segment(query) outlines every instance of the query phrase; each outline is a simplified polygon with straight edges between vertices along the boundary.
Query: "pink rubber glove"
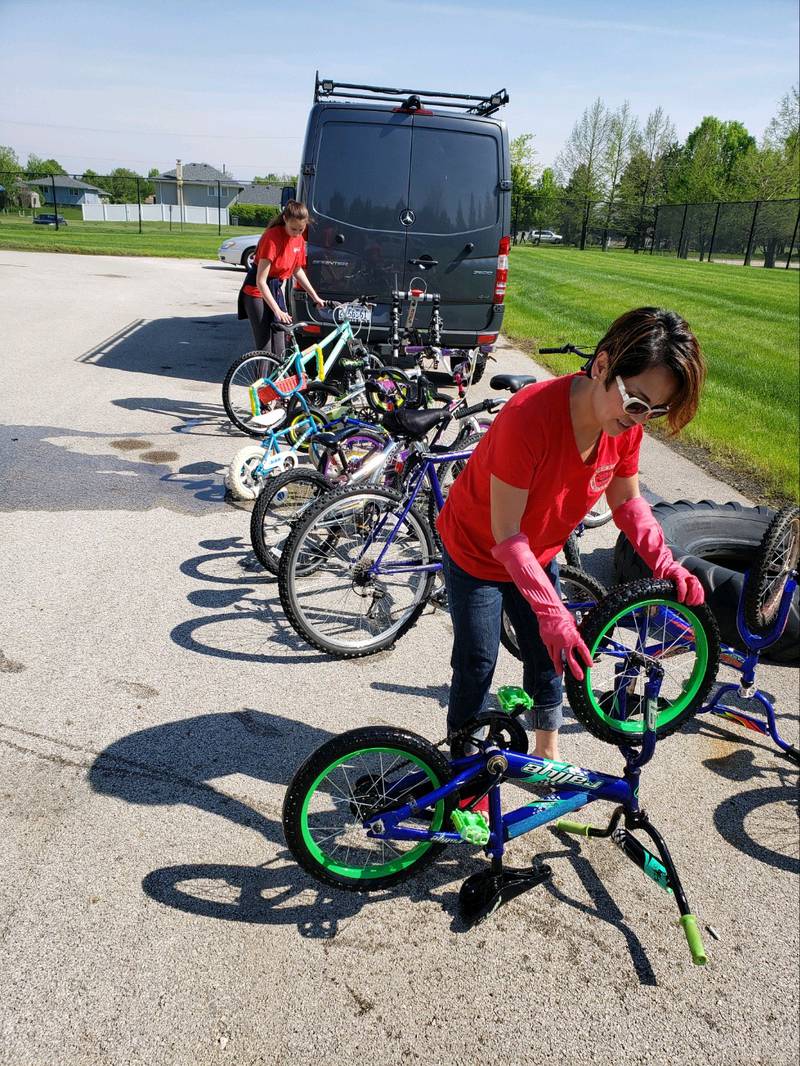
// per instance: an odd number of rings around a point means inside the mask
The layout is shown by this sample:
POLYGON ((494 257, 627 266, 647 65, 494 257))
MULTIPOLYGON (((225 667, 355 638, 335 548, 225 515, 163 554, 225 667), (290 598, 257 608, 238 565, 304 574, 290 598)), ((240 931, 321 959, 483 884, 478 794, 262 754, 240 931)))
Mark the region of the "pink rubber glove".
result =
POLYGON ((625 534, 641 558, 652 570, 655 578, 671 580, 676 584, 678 602, 684 602, 689 606, 703 604, 705 597, 703 586, 697 578, 675 561, 670 549, 666 546, 663 533, 648 503, 641 497, 636 497, 618 506, 613 512, 613 519, 618 528, 625 534))
POLYGON ((592 658, 589 650, 581 638, 574 620, 565 607, 548 576, 533 554, 526 534, 519 533, 492 547, 491 555, 505 567, 517 587, 530 605, 537 618, 541 637, 558 675, 562 675, 564 658, 574 676, 582 681, 584 672, 578 660, 578 655, 588 667, 592 665, 592 658))

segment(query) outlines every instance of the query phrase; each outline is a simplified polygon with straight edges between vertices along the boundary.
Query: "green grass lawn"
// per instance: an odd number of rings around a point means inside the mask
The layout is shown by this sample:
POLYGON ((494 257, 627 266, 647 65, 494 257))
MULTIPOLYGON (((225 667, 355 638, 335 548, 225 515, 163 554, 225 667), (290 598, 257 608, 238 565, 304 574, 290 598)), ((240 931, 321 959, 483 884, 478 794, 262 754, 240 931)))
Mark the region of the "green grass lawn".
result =
MULTIPOLYGON (((683 315, 695 331, 707 359, 709 373, 699 413, 680 438, 707 451, 712 459, 734 474, 758 480, 766 497, 797 499, 800 491, 800 318, 798 308, 800 273, 796 270, 747 268, 652 257, 563 249, 514 248, 511 257, 504 329, 509 338, 531 350, 568 342, 593 347, 616 316, 636 306, 653 305, 668 307, 683 315)), ((558 373, 577 369, 574 357, 540 356, 539 361, 558 373)))
POLYGON ((22 219, 16 214, 0 215, 0 248, 91 254, 124 255, 217 259, 218 245, 227 237, 259 232, 263 227, 256 226, 248 227, 222 226, 220 236, 216 225, 185 224, 183 230, 174 222, 171 230, 168 222, 144 222, 142 234, 138 233, 138 223, 84 222, 69 216, 70 209, 58 209, 67 218, 69 223, 56 231, 55 226, 35 225, 30 218, 22 219))

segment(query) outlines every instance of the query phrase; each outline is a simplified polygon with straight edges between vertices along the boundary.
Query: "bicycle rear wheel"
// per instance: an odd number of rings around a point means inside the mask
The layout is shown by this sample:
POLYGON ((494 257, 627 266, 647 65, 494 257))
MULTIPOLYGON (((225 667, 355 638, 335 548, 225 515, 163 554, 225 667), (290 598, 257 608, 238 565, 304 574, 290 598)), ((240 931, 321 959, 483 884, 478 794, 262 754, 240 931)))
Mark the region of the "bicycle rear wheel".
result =
POLYGON ((645 684, 658 682, 655 703, 655 733, 660 739, 676 731, 701 707, 716 677, 720 653, 719 634, 713 615, 705 605, 690 607, 677 602, 673 582, 644 580, 615 588, 583 620, 580 632, 594 659, 581 682, 565 669, 565 683, 569 703, 580 722, 597 738, 613 744, 640 744, 644 736, 646 707, 645 684))
POLYGON ((257 499, 251 515, 250 532, 253 549, 261 565, 270 573, 277 576, 281 554, 292 523, 309 505, 330 488, 324 477, 313 469, 304 468, 289 471, 268 480, 257 499))
POLYGON ((800 552, 800 508, 790 505, 777 512, 767 528, 745 586, 744 615, 747 626, 754 634, 765 635, 776 621, 787 580, 790 574, 797 571, 800 552))
POLYGON ((583 525, 588 529, 594 529, 606 524, 612 517, 612 511, 608 505, 605 494, 597 500, 588 513, 584 516, 583 525))
MULTIPOLYGON (((393 728, 369 727, 349 731, 326 742, 300 766, 287 788, 281 819, 288 848, 299 865, 319 881, 351 891, 379 890, 400 881, 429 864, 444 848, 429 839, 388 841, 369 836, 363 825, 364 818, 397 808, 436 789, 450 779, 450 767, 444 755, 424 739, 412 733, 393 728)), ((455 802, 452 794, 401 822, 403 827, 433 833, 446 828, 455 802)))
MULTIPOLYGON (((562 600, 575 619, 579 626, 588 613, 606 594, 606 589, 600 582, 580 569, 561 565, 559 569, 562 600)), ((503 611, 501 634, 501 644, 517 659, 521 658, 515 630, 512 623, 503 611)))
POLYGON ((222 385, 222 397, 225 410, 231 422, 239 429, 247 435, 258 438, 263 436, 282 422, 281 411, 286 407, 286 401, 277 399, 261 404, 263 422, 254 421, 255 415, 252 407, 250 389, 260 379, 272 377, 280 370, 279 362, 264 352, 256 351, 243 354, 229 368, 222 385))
POLYGON ((386 489, 354 489, 331 492, 310 508, 292 530, 282 553, 279 571, 279 588, 282 606, 292 627, 311 645, 338 658, 357 658, 387 649, 415 623, 428 601, 434 582, 434 573, 420 568, 439 562, 432 534, 425 520, 412 509, 401 519, 404 507, 401 495, 386 489))

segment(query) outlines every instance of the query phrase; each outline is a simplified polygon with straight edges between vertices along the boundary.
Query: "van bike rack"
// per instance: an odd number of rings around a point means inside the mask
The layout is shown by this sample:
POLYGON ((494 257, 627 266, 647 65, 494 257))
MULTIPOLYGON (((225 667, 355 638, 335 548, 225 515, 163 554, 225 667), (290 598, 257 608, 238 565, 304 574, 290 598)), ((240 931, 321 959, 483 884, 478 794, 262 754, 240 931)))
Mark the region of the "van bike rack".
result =
POLYGON ((320 79, 318 70, 315 75, 314 103, 331 98, 349 100, 361 100, 386 103, 402 103, 396 110, 427 114, 430 108, 453 108, 481 116, 490 116, 510 101, 508 92, 504 89, 487 96, 462 94, 429 90, 405 89, 337 82, 332 79, 320 79))

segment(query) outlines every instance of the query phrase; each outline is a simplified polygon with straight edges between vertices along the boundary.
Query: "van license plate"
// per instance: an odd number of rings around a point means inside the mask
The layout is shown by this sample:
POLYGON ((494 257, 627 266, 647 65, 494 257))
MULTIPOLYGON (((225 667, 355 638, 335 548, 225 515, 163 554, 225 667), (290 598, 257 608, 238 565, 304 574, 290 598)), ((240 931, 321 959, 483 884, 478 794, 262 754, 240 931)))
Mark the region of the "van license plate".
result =
POLYGON ((340 313, 344 319, 348 319, 351 323, 362 324, 367 324, 370 320, 370 309, 359 304, 344 304, 340 309, 340 313))

